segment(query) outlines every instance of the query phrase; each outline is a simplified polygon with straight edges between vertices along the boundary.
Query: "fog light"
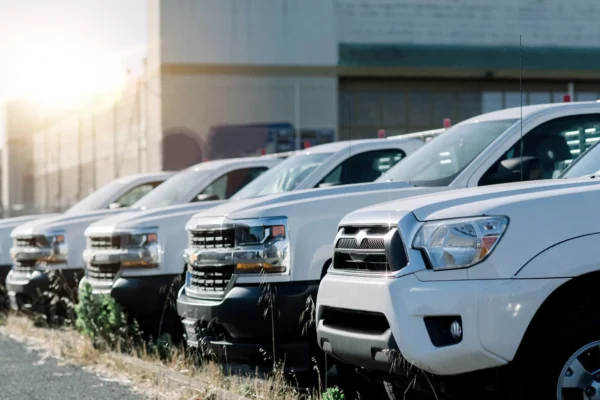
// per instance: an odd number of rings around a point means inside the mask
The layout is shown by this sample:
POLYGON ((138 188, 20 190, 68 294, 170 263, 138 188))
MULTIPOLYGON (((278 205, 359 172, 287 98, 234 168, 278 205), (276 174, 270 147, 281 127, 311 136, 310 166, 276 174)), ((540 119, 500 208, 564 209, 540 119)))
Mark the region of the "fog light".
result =
POLYGON ((461 316, 455 315, 453 316, 428 316, 424 317, 424 322, 432 344, 436 347, 442 347, 451 345, 455 345, 461 342, 463 333, 462 322, 461 316))
POLYGON ((459 321, 455 320, 451 323, 450 328, 450 332, 453 338, 456 340, 460 339, 462 336, 462 327, 459 321))

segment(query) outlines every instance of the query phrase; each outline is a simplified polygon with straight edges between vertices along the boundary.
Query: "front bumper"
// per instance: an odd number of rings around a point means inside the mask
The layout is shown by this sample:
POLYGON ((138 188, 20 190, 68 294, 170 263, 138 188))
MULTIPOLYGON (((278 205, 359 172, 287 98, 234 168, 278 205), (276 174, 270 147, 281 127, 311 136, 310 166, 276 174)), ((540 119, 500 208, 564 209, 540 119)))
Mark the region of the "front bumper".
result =
POLYGON ((5 285, 5 281, 7 277, 7 276, 11 270, 12 266, 10 265, 0 265, 0 286, 4 286, 5 285))
POLYGON ((79 284, 79 292, 81 297, 81 291, 84 285, 89 284, 94 294, 106 294, 111 296, 121 305, 128 316, 135 319, 145 333, 156 335, 165 332, 179 331, 180 327, 173 302, 182 283, 180 275, 154 275, 139 277, 120 277, 111 282, 100 282, 83 277, 79 284))
POLYGON ((307 301, 310 297, 314 302, 318 288, 318 282, 302 282, 287 284, 271 284, 270 289, 259 285, 233 286, 222 299, 216 300, 199 299, 187 295, 182 288, 177 300, 177 311, 183 322, 188 345, 208 349, 213 354, 230 362, 244 364, 272 366, 272 361, 265 360, 265 354, 277 360, 285 360, 285 368, 299 372, 311 370, 312 366, 310 350, 314 335, 305 329, 313 312, 306 313, 308 320, 301 320, 301 316, 307 308, 307 301), (269 296, 264 293, 273 294, 271 303, 266 300, 269 296), (273 356, 273 341, 275 345, 275 353, 273 356))
POLYGON ((82 269, 58 269, 50 271, 54 276, 52 280, 48 272, 38 270, 34 270, 30 273, 26 275, 17 272, 13 269, 8 274, 6 280, 6 288, 11 301, 11 307, 16 310, 20 309, 26 304, 33 304, 42 298, 43 293, 50 290, 53 279, 58 279, 56 294, 60 296, 70 293, 72 288, 76 288, 78 282, 83 273, 82 269))
POLYGON ((329 273, 321 283, 317 307, 317 334, 319 346, 328 354, 345 362, 383 373, 400 373, 414 367, 439 375, 453 375, 505 365, 513 359, 526 329, 538 308, 549 294, 567 279, 527 280, 506 279, 502 280, 445 281, 422 282, 414 275, 397 278, 354 277, 329 273), (458 316, 462 319, 462 338, 460 343, 436 347, 426 327, 424 317, 441 317, 458 316), (354 317, 363 319, 366 314, 370 319, 378 315, 386 321, 380 330, 358 328, 349 322, 354 317), (331 310, 341 310, 349 316, 349 321, 331 320, 331 310))

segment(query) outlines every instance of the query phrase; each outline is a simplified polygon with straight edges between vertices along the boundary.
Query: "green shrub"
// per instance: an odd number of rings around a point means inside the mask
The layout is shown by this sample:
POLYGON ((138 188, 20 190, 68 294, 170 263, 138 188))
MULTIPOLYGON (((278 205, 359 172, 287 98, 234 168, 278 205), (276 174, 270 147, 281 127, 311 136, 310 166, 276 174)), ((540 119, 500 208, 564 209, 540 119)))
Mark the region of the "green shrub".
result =
POLYGON ((76 316, 76 327, 84 334, 92 338, 96 345, 104 344, 113 347, 120 347, 129 343, 137 334, 135 327, 129 325, 126 317, 122 310, 121 306, 109 295, 101 294, 94 294, 92 288, 89 284, 85 284, 81 291, 79 301, 75 308, 76 316))
POLYGON ((323 393, 322 398, 324 400, 344 400, 345 398, 344 394, 343 393, 339 388, 335 387, 330 387, 323 393))

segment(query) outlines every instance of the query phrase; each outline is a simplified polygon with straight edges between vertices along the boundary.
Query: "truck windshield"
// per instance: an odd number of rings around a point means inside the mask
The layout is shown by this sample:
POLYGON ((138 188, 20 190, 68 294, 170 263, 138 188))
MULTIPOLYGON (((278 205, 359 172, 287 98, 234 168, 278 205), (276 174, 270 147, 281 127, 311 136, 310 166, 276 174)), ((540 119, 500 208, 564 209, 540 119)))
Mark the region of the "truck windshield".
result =
POLYGON ((147 209, 151 208, 168 206, 190 202, 193 199, 189 197, 195 195, 199 190, 194 191, 190 196, 190 188, 196 183, 207 176, 212 171, 207 169, 202 169, 198 167, 191 167, 180 172, 170 178, 132 205, 133 208, 147 209))
POLYGON ((244 199, 285 192, 293 190, 311 173, 322 164, 330 157, 332 153, 315 153, 311 154, 299 154, 289 158, 281 163, 276 167, 271 169, 263 174, 237 193, 234 199, 244 199))
POLYGON ((463 169, 482 151, 502 133, 518 120, 512 119, 508 120, 499 120, 476 122, 457 125, 432 140, 427 144, 408 156, 385 174, 378 178, 377 182, 388 181, 407 181, 418 186, 448 186, 463 169))
POLYGON ((123 189, 127 182, 125 179, 118 179, 112 181, 99 189, 93 192, 75 204, 64 213, 67 214, 76 214, 88 212, 106 207, 111 201, 115 200, 115 198, 123 189))
POLYGON ((590 147, 567 168, 562 173, 559 177, 564 179, 585 177, 593 175, 599 176, 600 174, 596 174, 600 171, 600 142, 596 142, 593 146, 590 147))

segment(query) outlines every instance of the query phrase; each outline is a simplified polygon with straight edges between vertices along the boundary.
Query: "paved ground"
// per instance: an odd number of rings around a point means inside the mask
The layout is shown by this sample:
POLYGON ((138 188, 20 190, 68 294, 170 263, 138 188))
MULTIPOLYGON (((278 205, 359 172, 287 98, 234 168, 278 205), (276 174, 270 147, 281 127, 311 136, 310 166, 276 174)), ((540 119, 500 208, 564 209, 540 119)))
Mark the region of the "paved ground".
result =
POLYGON ((78 367, 68 365, 62 366, 56 359, 43 357, 37 352, 28 350, 25 346, 6 337, 0 336, 0 400, 20 400, 33 399, 56 400, 120 399, 125 400, 140 400, 145 398, 141 395, 133 393, 127 386, 120 383, 108 381, 78 367))

